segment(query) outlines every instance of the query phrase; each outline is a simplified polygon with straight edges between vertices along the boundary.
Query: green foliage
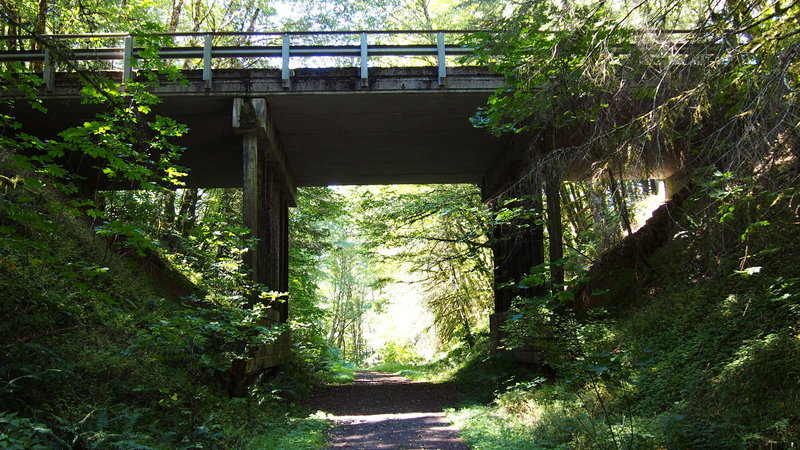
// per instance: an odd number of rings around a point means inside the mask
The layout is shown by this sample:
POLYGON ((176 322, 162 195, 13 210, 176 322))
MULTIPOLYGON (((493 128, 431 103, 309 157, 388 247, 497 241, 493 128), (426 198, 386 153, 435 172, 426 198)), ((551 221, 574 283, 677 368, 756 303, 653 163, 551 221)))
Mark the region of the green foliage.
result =
MULTIPOLYGON (((290 424, 290 431, 279 440, 276 450, 311 450, 325 448, 327 443, 326 433, 330 426, 330 421, 323 417, 313 416, 308 418, 296 421, 290 424)), ((253 448, 270 448, 267 440, 253 446, 253 448)))
POLYGON ((135 227, 133 224, 116 221, 114 222, 108 222, 95 228, 96 233, 100 236, 107 236, 116 239, 121 238, 124 244, 134 250, 138 256, 145 256, 147 250, 152 251, 157 248, 157 243, 147 238, 143 232, 135 227))
POLYGON ((586 155, 591 155, 592 166, 584 175, 595 180, 612 171, 616 173, 659 172, 665 162, 676 158, 687 163, 681 170, 712 166, 723 173, 751 174, 754 166, 779 160, 777 155, 797 145, 786 140, 798 123, 796 92, 789 80, 796 78, 796 66, 780 56, 793 52, 796 25, 793 20, 797 4, 723 2, 714 6, 707 2, 617 3, 591 4, 523 1, 491 24, 495 32, 478 33, 467 42, 479 49, 473 62, 495 68, 509 81, 473 119, 473 123, 494 133, 524 133, 524 140, 540 152, 532 165, 521 170, 542 183, 549 176, 566 172, 586 155), (670 33, 670 26, 688 30, 684 33, 670 33))
POLYGON ((461 435, 462 439, 472 448, 484 450, 514 450, 550 448, 555 448, 550 443, 533 440, 528 429, 524 424, 519 423, 511 417, 502 417, 495 415, 490 408, 479 406, 473 406, 453 412, 448 416, 462 430, 461 435))
MULTIPOLYGON (((321 419, 302 419, 303 413, 290 403, 307 390, 311 375, 295 373, 292 379, 254 385, 244 406, 228 398, 229 369, 233 360, 248 357, 254 346, 270 343, 284 328, 266 326, 266 304, 278 301, 277 294, 252 284, 241 259, 254 243, 240 222, 240 195, 226 191, 180 190, 180 209, 175 209, 175 195, 161 186, 175 187, 184 171, 175 163, 182 150, 169 141, 187 131, 171 119, 151 114, 158 101, 149 88, 160 79, 174 79, 178 70, 153 59, 139 59, 140 81, 127 83, 124 89, 103 79, 84 76, 83 100, 100 105, 101 114, 79 126, 65 130, 56 138, 46 140, 24 133, 11 115, 0 117, 4 131, 0 145, 0 290, 0 310, 8 319, 0 328, 3 343, 0 361, 0 403, 11 412, 3 412, 1 429, 4 446, 26 448, 167 448, 228 447, 231 442, 269 441, 282 443, 277 448, 321 448, 325 425, 321 419), (89 198, 79 196, 78 184, 87 182, 59 164, 67 156, 91 162, 106 180, 144 189, 139 191, 109 192, 89 198), (239 409, 253 405, 250 419, 264 431, 257 436, 248 434, 256 427, 243 425, 239 409), (265 305, 246 307, 252 297, 261 298, 265 305)), ((27 93, 31 105, 41 110, 35 93, 42 82, 19 66, 3 74, 3 88, 27 93)), ((140 35, 141 56, 156 58, 157 41, 140 35)), ((264 448, 256 442, 249 448, 264 448)))
MULTIPOLYGON (((798 415, 789 405, 799 389, 791 365, 798 362, 795 285, 796 223, 797 143, 793 136, 798 122, 796 93, 783 74, 793 69, 781 57, 794 43, 793 5, 729 2, 714 6, 705 3, 619 4, 588 5, 545 2, 520 2, 511 13, 493 23, 499 33, 479 33, 469 42, 480 49, 474 61, 497 68, 510 81, 472 121, 496 134, 523 133, 536 163, 521 169, 539 187, 588 154, 594 159, 588 181, 561 186, 561 199, 571 231, 564 240, 589 261, 615 241, 589 236, 624 225, 630 235, 629 184, 615 180, 620 173, 654 170, 665 158, 680 155, 687 173, 701 166, 690 184, 696 191, 676 225, 662 233, 678 232, 672 241, 652 258, 645 239, 632 240, 636 262, 613 271, 618 300, 607 313, 574 316, 569 292, 550 284, 547 266, 535 267, 528 278, 513 281, 519 293, 505 328, 508 347, 529 350, 553 371, 550 384, 520 385, 499 393, 491 410, 500 420, 466 420, 469 438, 480 443, 480 433, 497 435, 497 439, 476 446, 517 445, 580 448, 746 448, 777 442, 789 446, 798 440, 798 415), (686 52, 672 52, 679 44, 674 35, 643 32, 677 25, 694 31, 685 36, 702 44, 686 52), (528 431, 528 442, 516 443, 518 427, 528 431), (606 189, 592 186, 608 174, 606 189), (581 203, 580 189, 589 196, 581 203)), ((516 212, 501 210, 505 225, 513 222, 516 212)), ((579 269, 570 273, 580 283, 580 263, 565 263, 579 269)), ((598 265, 617 263, 599 259, 598 265)))
POLYGON ((444 348, 457 341, 463 341, 470 345, 475 343, 475 331, 485 320, 490 308, 492 268, 488 236, 490 215, 486 206, 480 200, 478 188, 467 185, 446 186, 394 187, 365 190, 360 206, 365 212, 357 219, 372 246, 395 249, 391 256, 386 258, 389 262, 410 264, 410 270, 423 288, 426 307, 432 314, 439 345, 444 348))
POLYGON ((322 418, 307 418, 290 403, 309 388, 292 380, 309 377, 297 375, 256 383, 247 400, 229 399, 222 382, 233 358, 246 357, 249 346, 268 342, 281 330, 262 326, 263 308, 242 308, 243 295, 221 289, 236 289, 228 283, 205 283, 218 289, 179 300, 163 296, 169 289, 158 285, 140 265, 119 256, 107 242, 69 214, 51 215, 40 193, 31 193, 20 186, 4 193, 0 217, 2 257, 0 261, 0 308, 9 319, 0 328, 0 335, 4 336, 0 366, 0 402, 12 412, 3 413, 0 429, 8 447, 70 447, 183 448, 191 446, 262 448, 264 442, 276 443, 277 448, 320 448, 327 424, 322 418), (253 423, 242 423, 243 416, 253 423))
POLYGON ((347 384, 353 382, 355 378, 355 373, 357 369, 355 365, 346 361, 341 360, 338 351, 335 349, 330 351, 329 364, 323 375, 323 379, 326 383, 335 384, 347 384))
POLYGON ((562 9, 550 2, 522 2, 509 19, 499 19, 494 25, 503 34, 501 39, 489 32, 476 33, 467 41, 478 49, 474 62, 491 67, 508 78, 509 84, 490 99, 486 108, 479 110, 472 120, 475 126, 488 129, 495 134, 510 132, 514 133, 549 127, 564 128, 594 120, 598 113, 610 105, 604 103, 593 104, 586 108, 579 108, 574 97, 584 95, 587 90, 605 84, 604 75, 622 66, 620 58, 610 57, 600 49, 620 49, 620 54, 630 46, 629 33, 613 21, 612 14, 606 6, 574 5, 562 9))
POLYGON ((325 448, 327 443, 326 434, 331 425, 330 421, 321 415, 312 415, 305 417, 297 417, 286 420, 276 420, 270 416, 269 422, 258 423, 254 421, 255 428, 248 430, 242 429, 239 436, 234 439, 228 439, 226 443, 233 448, 252 450, 268 449, 273 450, 312 450, 325 448))
POLYGON ((50 430, 44 425, 33 422, 28 418, 18 417, 18 413, 10 413, 2 412, 0 415, 0 444, 3 448, 11 450, 23 450, 27 449, 36 450, 45 450, 51 448, 49 444, 52 434, 50 430))
POLYGON ((413 348, 408 343, 404 344, 398 342, 394 340, 389 340, 378 351, 379 358, 384 364, 389 363, 394 363, 404 365, 410 365, 419 362, 420 358, 415 353, 413 348))
POLYGON ((374 264, 374 255, 364 248, 349 226, 337 229, 335 234, 336 242, 324 264, 329 285, 325 291, 331 313, 328 328, 328 342, 342 352, 342 358, 358 364, 363 363, 372 351, 364 337, 366 317, 369 312, 380 308, 384 301, 380 296, 380 291, 386 282, 374 264))
MULTIPOLYGON (((140 78, 121 86, 85 75, 84 99, 101 107, 100 115, 51 139, 26 134, 11 113, 0 115, 0 312, 0 401, 0 445, 12 448, 318 448, 328 423, 290 406, 315 380, 349 380, 353 370, 340 356, 365 359, 363 318, 382 303, 369 296, 387 283, 373 252, 388 239, 422 274, 442 345, 452 345, 450 354, 419 368, 412 351, 392 341, 381 351, 389 369, 425 378, 455 370, 470 397, 495 403, 456 412, 475 448, 677 448, 750 447, 797 440, 800 414, 798 303, 796 177, 796 107, 797 65, 794 61, 797 4, 724 2, 720 7, 681 3, 596 5, 525 2, 509 5, 487 2, 484 11, 496 13, 501 35, 478 34, 466 42, 480 49, 474 61, 494 67, 511 81, 472 122, 495 133, 528 133, 548 144, 551 130, 569 136, 582 129, 581 142, 561 147, 539 172, 556 171, 578 154, 595 154, 610 180, 566 184, 561 197, 572 229, 566 240, 576 251, 563 261, 550 261, 516 283, 519 291, 506 329, 508 346, 534 345, 552 373, 515 373, 502 355, 485 359, 487 343, 479 322, 490 306, 492 264, 487 255, 489 226, 539 220, 539 214, 509 198, 491 218, 473 186, 382 191, 348 207, 330 188, 305 189, 292 216, 291 328, 298 361, 271 380, 259 380, 244 399, 228 399, 222 383, 233 359, 246 357, 253 345, 271 342, 282 328, 263 326, 264 308, 245 308, 250 298, 278 301, 278 295, 251 283, 241 260, 253 244, 239 217, 240 192, 160 188, 180 186, 179 148, 170 141, 189 130, 152 112, 159 99, 148 90, 159 78, 176 79, 178 67, 157 61, 158 37, 138 32, 140 78), (673 242, 641 272, 622 274, 619 281, 638 309, 579 317, 571 314, 571 287, 581 283, 582 267, 630 226, 627 208, 635 184, 613 178, 620 164, 647 169, 652 160, 636 165, 642 149, 654 148, 714 167, 695 180, 700 191, 673 242), (60 163, 69 156, 91 162, 106 180, 144 189, 86 199, 78 195, 81 178, 60 163), (677 24, 693 27, 709 44, 702 53, 674 48, 635 28, 663 29, 677 24), (337 304, 329 315, 318 306, 327 280, 337 304), (548 275, 559 266, 568 268, 567 287, 552 281, 548 275), (114 241, 133 251, 137 263, 120 257, 114 241), (92 219, 94 234, 74 218, 84 214, 92 219), (145 258, 164 279, 142 270, 145 258)), ((219 23, 264 28, 275 9, 261 1, 195 3, 190 13, 181 10, 183 2, 51 2, 41 23, 33 0, 2 5, 2 29, 14 34, 130 28, 216 30, 219 23)), ((400 5, 393 1, 340 2, 304 2, 320 18, 287 24, 294 29, 332 28, 340 23, 383 24, 400 5)), ((21 64, 8 64, 0 74, 0 89, 21 92, 28 105, 45 113, 36 94, 44 82, 21 64)), ((450 13, 425 0, 403 10, 405 22, 432 28, 450 13)), ((39 40, 33 47, 48 46, 61 64, 67 50, 39 40)), ((22 45, 12 38, 2 44, 11 49, 22 45)))
MULTIPOLYGON (((16 176, 15 185, 21 183, 32 192, 37 193, 46 187, 68 197, 47 203, 53 215, 65 210, 77 214, 86 214, 96 219, 106 216, 93 199, 78 196, 78 184, 87 182, 77 173, 81 168, 66 169, 62 164, 65 157, 96 162, 94 168, 109 181, 119 181, 149 189, 156 189, 159 183, 176 184, 184 171, 175 164, 183 149, 169 141, 187 132, 185 127, 168 118, 151 114, 151 107, 160 100, 148 90, 159 77, 176 78, 177 72, 155 59, 142 59, 151 76, 149 81, 128 83, 124 89, 106 78, 80 73, 79 78, 85 83, 82 93, 84 102, 103 105, 94 119, 60 132, 58 139, 44 139, 25 133, 11 115, 3 115, 3 125, 14 131, 3 137, 1 150, 4 171, 12 171, 16 176)), ((102 234, 120 237, 141 256, 147 250, 153 250, 154 244, 133 224, 109 221, 96 230, 102 234)), ((24 67, 16 66, 4 76, 9 84, 3 88, 26 93, 29 103, 45 115, 45 110, 34 95, 42 81, 26 72, 24 67)), ((157 42, 145 43, 145 51, 157 47, 157 42)))
MULTIPOLYGON (((83 102, 97 105, 99 113, 82 124, 47 138, 26 134, 11 114, 0 117, 2 162, 0 221, 0 289, 4 316, 13 317, 0 327, 3 343, 0 364, 0 399, 14 412, 3 415, 8 445, 34 446, 37 438, 52 446, 80 448, 321 448, 327 422, 322 418, 303 418, 294 407, 276 407, 294 400, 319 379, 352 377, 352 370, 326 342, 323 326, 327 316, 319 307, 321 280, 339 277, 340 286, 357 288, 348 300, 367 297, 367 290, 379 289, 386 281, 370 267, 370 255, 346 240, 349 229, 339 218, 347 212, 330 189, 307 190, 292 218, 291 328, 297 361, 282 383, 258 382, 243 401, 227 399, 225 386, 232 359, 247 358, 254 345, 270 343, 284 328, 264 326, 264 307, 245 307, 253 297, 268 303, 279 301, 278 294, 251 283, 242 258, 254 243, 241 223, 239 191, 176 189, 186 171, 177 164, 182 149, 172 141, 190 131, 169 118, 154 114, 160 99, 150 89, 161 80, 180 81, 178 65, 158 60, 158 49, 166 40, 150 33, 165 30, 215 30, 218 26, 265 27, 274 8, 261 1, 228 2, 224 6, 201 1, 182 11, 183 3, 131 1, 120 5, 100 1, 71 5, 56 0, 48 2, 24 1, 0 7, 4 20, 0 28, 11 35, 133 29, 140 57, 133 62, 138 74, 122 86, 90 73, 108 68, 105 62, 73 62, 68 47, 40 39, 3 41, 4 49, 47 48, 60 70, 66 69, 83 82, 83 102), (137 190, 103 192, 87 198, 81 193, 108 183, 137 190), (99 186, 77 174, 99 173, 99 186), (84 161, 84 168, 66 167, 63 160, 84 161), (327 266, 319 268, 319 257, 332 255, 327 266), (25 434, 23 426, 49 426, 25 434), (352 263, 345 271, 341 262, 352 263)), ((0 88, 24 93, 27 103, 47 116, 37 96, 43 81, 29 72, 39 66, 13 64, 1 73, 0 88)), ((389 10, 370 10, 368 1, 333 5, 347 13, 349 22, 384 20, 389 10)), ((94 43, 118 45, 113 39, 98 38, 94 43)), ((360 348, 354 352, 361 359, 369 352, 360 348)), ((372 308, 362 302, 355 310, 372 308)), ((420 6, 428 17, 427 2, 420 6)))

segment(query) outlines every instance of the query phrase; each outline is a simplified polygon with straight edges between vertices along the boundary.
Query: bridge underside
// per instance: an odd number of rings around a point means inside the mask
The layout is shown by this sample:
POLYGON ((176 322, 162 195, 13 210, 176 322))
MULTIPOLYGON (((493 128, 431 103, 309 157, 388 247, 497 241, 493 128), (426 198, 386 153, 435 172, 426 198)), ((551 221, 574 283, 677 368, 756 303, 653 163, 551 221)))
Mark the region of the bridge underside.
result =
MULTIPOLYGON (((357 69, 296 69, 289 89, 284 89, 278 69, 215 70, 211 88, 207 89, 199 71, 185 71, 188 85, 169 83, 161 85, 156 92, 163 99, 153 112, 175 119, 189 127, 191 133, 175 141, 186 148, 180 163, 191 170, 186 181, 188 187, 242 187, 242 144, 231 124, 233 98, 257 98, 266 100, 267 111, 278 135, 287 170, 295 186, 373 184, 480 183, 488 168, 504 149, 506 143, 472 127, 469 119, 495 89, 502 85, 502 78, 482 68, 449 68, 446 87, 440 89, 435 67, 371 69, 368 87, 362 87, 357 69)), ((56 78, 54 92, 46 96, 47 118, 34 111, 18 111, 17 115, 31 130, 44 135, 53 135, 64 128, 80 124, 100 108, 96 105, 82 105, 77 95, 79 87, 74 81, 56 78)))
MULTIPOLYGON (((528 154, 528 142, 498 139, 472 127, 469 118, 504 81, 499 76, 481 68, 449 68, 443 87, 435 67, 371 69, 366 85, 356 69, 297 69, 286 87, 278 70, 215 70, 213 81, 202 80, 201 71, 185 71, 186 84, 164 83, 156 91, 163 101, 153 111, 188 125, 190 132, 176 142, 187 148, 180 163, 190 169, 187 187, 239 187, 244 189, 244 220, 260 243, 248 257, 255 281, 275 291, 286 292, 288 285, 288 208, 294 204, 295 191, 298 186, 369 184, 396 184, 479 183, 487 200, 510 185, 516 186, 510 195, 525 198, 532 208, 541 209, 542 186, 522 186, 518 183, 528 164, 521 155, 528 154)), ((13 112, 30 134, 53 137, 57 132, 91 119, 99 106, 80 104, 79 84, 64 77, 56 77, 54 91, 43 95, 48 115, 19 108, 13 112)), ((515 233, 512 225, 495 230, 495 285, 512 285, 545 258, 541 223, 533 221, 515 229, 526 229, 524 234, 515 233)), ((259 348, 252 360, 240 362, 242 377, 284 361, 289 352, 287 335, 276 345, 259 348)), ((497 331, 514 294, 513 290, 497 288, 493 331, 497 331)), ((269 321, 277 324, 287 321, 288 305, 284 302, 273 306, 269 321)), ((90 189, 122 189, 129 187, 105 180, 90 189)), ((560 204, 549 197, 548 204, 560 204)))

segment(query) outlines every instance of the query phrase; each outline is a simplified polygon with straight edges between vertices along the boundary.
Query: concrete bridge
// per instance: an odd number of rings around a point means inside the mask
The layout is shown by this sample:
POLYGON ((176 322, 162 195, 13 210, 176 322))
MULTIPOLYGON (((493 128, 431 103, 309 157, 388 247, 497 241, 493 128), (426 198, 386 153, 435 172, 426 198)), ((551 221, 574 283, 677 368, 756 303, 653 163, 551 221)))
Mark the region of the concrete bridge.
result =
MULTIPOLYGON (((487 199, 520 174, 520 148, 509 138, 495 138, 472 127, 469 118, 505 80, 485 68, 452 66, 452 58, 472 51, 450 42, 455 32, 423 32, 429 43, 398 45, 370 44, 370 40, 387 33, 329 33, 334 39, 355 38, 356 44, 310 45, 293 46, 292 39, 306 37, 303 33, 262 36, 276 39, 281 44, 250 47, 216 47, 212 44, 219 34, 184 35, 204 45, 162 48, 161 58, 200 61, 201 68, 182 70, 187 83, 163 82, 154 91, 163 100, 153 111, 188 125, 190 133, 176 142, 186 148, 181 164, 191 169, 186 184, 191 187, 243 187, 245 223, 260 242, 249 258, 255 280, 280 293, 288 290, 288 208, 294 204, 296 187, 333 184, 472 183, 480 185, 487 199), (280 60, 280 67, 214 69, 216 58, 271 58, 280 60), (296 58, 354 58, 356 67, 292 69, 292 60, 296 58), (429 58, 435 65, 418 67, 372 67, 369 62, 375 56, 429 58)), ((32 135, 49 136, 91 118, 101 107, 80 103, 80 84, 68 73, 60 72, 51 46, 42 51, 0 52, 0 61, 24 61, 42 64, 45 83, 41 93, 48 115, 18 107, 13 113, 32 135)), ((511 241, 500 240, 494 247, 496 284, 520 277, 534 265, 545 262, 541 225, 533 224, 528 233, 511 241)), ((90 60, 122 63, 105 74, 123 83, 136 79, 135 63, 140 50, 130 35, 103 35, 123 40, 122 47, 70 49, 67 54, 75 61, 90 60)), ((289 352, 286 336, 278 345, 263 348, 240 370, 249 373, 278 364, 289 352)), ((502 317, 512 301, 508 293, 497 293, 495 317, 502 317)), ((272 309, 270 320, 275 323, 286 322, 289 307, 285 302, 272 309)), ((53 37, 50 42, 63 43, 97 36, 53 37)), ((93 188, 125 188, 108 183, 93 188)))

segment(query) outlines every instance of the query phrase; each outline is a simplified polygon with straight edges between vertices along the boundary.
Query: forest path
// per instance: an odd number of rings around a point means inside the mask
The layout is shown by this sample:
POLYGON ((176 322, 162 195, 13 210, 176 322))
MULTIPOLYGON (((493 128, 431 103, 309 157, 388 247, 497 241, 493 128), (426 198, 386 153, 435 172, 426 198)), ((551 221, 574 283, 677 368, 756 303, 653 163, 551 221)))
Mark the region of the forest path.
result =
POLYGON ((452 385, 423 382, 414 382, 394 374, 370 371, 357 372, 355 381, 351 384, 330 386, 315 393, 308 401, 309 407, 330 413, 337 424, 329 434, 331 441, 330 448, 364 449, 468 449, 457 437, 457 431, 445 417, 443 409, 456 404, 456 390, 452 385))

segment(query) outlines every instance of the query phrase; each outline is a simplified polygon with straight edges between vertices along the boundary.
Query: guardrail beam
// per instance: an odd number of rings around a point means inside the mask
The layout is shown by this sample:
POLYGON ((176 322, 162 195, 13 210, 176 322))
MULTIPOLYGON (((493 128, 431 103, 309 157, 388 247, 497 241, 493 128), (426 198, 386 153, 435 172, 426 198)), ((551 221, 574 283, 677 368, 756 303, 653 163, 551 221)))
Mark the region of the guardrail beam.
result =
MULTIPOLYGON (((292 73, 290 66, 292 57, 310 58, 321 57, 346 57, 359 58, 360 89, 369 89, 369 58, 385 56, 411 57, 432 56, 436 58, 438 87, 447 87, 447 56, 472 54, 474 49, 446 43, 445 35, 467 31, 353 31, 349 32, 242 33, 156 33, 157 36, 188 37, 202 37, 204 45, 189 47, 165 47, 159 49, 159 57, 165 60, 176 59, 200 59, 202 63, 202 78, 206 90, 213 89, 213 58, 280 58, 281 77, 283 89, 290 90, 292 73), (397 45, 369 45, 370 35, 408 35, 436 33, 436 43, 397 45), (218 36, 272 36, 281 38, 280 44, 253 46, 214 46, 214 39, 218 36), (359 36, 360 43, 353 45, 291 45, 292 36, 316 36, 359 36)), ((139 55, 133 36, 116 33, 89 35, 51 35, 49 39, 63 42, 69 39, 92 39, 100 37, 123 38, 123 47, 77 48, 69 51, 69 59, 76 61, 109 61, 122 60, 123 83, 132 80, 134 76, 135 60, 139 55)), ((52 92, 56 60, 46 50, 10 51, 0 52, 0 62, 10 61, 33 62, 45 61, 45 87, 52 92)), ((9 37, 0 35, 0 41, 9 37)))

